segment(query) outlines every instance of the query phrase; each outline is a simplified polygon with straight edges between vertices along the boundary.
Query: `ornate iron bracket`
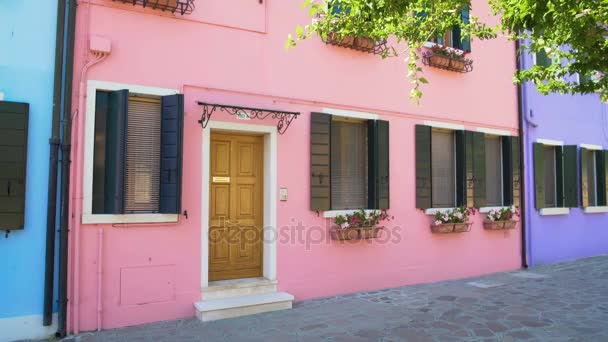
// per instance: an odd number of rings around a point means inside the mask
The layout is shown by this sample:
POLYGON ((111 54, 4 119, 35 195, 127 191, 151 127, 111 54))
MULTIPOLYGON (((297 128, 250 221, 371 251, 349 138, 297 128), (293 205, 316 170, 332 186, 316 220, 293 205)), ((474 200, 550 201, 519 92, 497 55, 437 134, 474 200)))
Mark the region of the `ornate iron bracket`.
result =
POLYGON ((201 115, 201 119, 197 122, 204 128, 206 127, 213 113, 217 110, 235 116, 245 116, 250 119, 254 118, 263 120, 268 117, 274 119, 278 119, 277 128, 279 134, 283 134, 288 128, 293 120, 297 118, 300 114, 299 112, 293 112, 272 110, 246 107, 214 104, 197 101, 197 104, 203 107, 203 112, 201 115))
POLYGON ((194 0, 112 0, 117 1, 124 3, 130 3, 134 5, 140 5, 144 7, 150 7, 153 9, 158 9, 162 11, 169 11, 173 13, 177 12, 182 15, 187 14, 191 14, 195 8, 194 4, 194 0))

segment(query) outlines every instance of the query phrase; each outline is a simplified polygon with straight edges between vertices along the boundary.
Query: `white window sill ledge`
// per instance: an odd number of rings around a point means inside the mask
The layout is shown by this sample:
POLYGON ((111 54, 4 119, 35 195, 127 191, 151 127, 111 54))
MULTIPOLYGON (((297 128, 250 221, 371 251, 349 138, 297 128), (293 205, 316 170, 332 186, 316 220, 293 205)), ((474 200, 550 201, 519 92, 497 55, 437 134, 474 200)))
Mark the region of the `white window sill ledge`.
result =
MULTIPOLYGON (((328 211, 324 211, 323 213, 323 217, 326 218, 334 218, 340 215, 352 214, 360 210, 330 210, 328 211)), ((372 213, 373 212, 377 210, 372 209, 365 209, 366 214, 372 213)))
POLYGON ((544 208, 540 209, 539 214, 543 216, 560 215, 569 215, 570 213, 570 208, 544 208))
POLYGON ((178 214, 126 214, 122 215, 106 214, 82 214, 82 224, 119 224, 142 223, 174 223, 178 222, 178 214))
POLYGON ((425 215, 430 215, 434 216, 436 213, 441 212, 445 212, 449 210, 453 210, 456 208, 429 208, 425 210, 425 215))
POLYGON ((584 208, 584 213, 608 213, 608 206, 592 206, 584 208))
POLYGON ((506 209, 511 207, 509 206, 491 206, 487 207, 483 207, 479 208, 479 212, 482 213, 488 213, 493 210, 498 211, 502 209, 506 209))

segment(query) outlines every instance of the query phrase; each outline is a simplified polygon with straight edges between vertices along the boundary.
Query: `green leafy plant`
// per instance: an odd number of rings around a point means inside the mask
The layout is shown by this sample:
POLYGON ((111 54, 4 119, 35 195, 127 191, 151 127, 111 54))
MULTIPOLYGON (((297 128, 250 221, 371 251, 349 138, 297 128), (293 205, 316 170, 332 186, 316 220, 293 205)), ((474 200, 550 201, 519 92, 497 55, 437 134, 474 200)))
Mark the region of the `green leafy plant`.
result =
POLYGON ((334 223, 343 229, 350 228, 373 227, 384 221, 389 221, 395 217, 390 216, 387 210, 377 210, 366 212, 363 208, 351 214, 337 215, 334 219, 334 223))
POLYGON ((464 223, 468 221, 469 217, 475 213, 475 208, 470 208, 466 206, 463 206, 452 209, 444 211, 439 211, 435 213, 435 225, 438 225, 452 223, 464 223))
POLYGON ((461 31, 461 38, 484 40, 499 38, 523 42, 518 52, 539 53, 544 51, 555 62, 548 66, 538 65, 516 72, 513 79, 515 83, 533 82, 540 93, 599 93, 604 101, 608 101, 608 49, 608 8, 604 2, 595 0, 560 1, 554 0, 533 1, 509 0, 487 0, 491 14, 483 19, 477 16, 470 0, 333 0, 325 2, 321 0, 304 0, 302 6, 314 20, 311 24, 296 27, 295 36, 289 35, 286 44, 286 48, 293 48, 300 41, 316 35, 326 39, 329 31, 340 36, 366 37, 378 41, 390 38, 391 46, 380 54, 382 58, 404 56, 408 67, 408 77, 411 83, 410 98, 418 103, 422 96, 421 84, 428 83, 421 75, 423 71, 419 63, 425 42, 430 41, 437 35, 459 26, 461 31), (578 82, 576 75, 596 75, 593 81, 578 82), (464 8, 473 10, 466 21, 461 14, 464 8))

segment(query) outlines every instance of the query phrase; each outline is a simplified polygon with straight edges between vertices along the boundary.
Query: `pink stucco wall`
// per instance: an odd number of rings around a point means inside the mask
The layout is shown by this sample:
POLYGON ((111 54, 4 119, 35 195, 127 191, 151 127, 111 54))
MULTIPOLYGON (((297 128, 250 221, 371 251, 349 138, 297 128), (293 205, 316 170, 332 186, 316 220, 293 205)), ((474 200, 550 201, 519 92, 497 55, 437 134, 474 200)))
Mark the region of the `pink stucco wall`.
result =
MULTIPOLYGON (((425 76, 431 83, 424 87, 424 101, 419 107, 409 103, 406 64, 400 59, 382 60, 376 56, 323 44, 318 38, 306 41, 289 53, 284 50, 286 35, 309 20, 297 1, 268 0, 254 8, 234 6, 221 1, 197 0, 197 11, 190 16, 181 17, 104 0, 82 1, 78 9, 75 76, 83 68, 87 36, 97 35, 112 39, 112 53, 107 59, 89 71, 85 79, 180 89, 185 95, 185 117, 183 209, 188 210, 188 219, 181 217, 178 224, 103 225, 103 258, 98 261, 99 225, 82 225, 79 242, 72 235, 71 247, 79 243, 79 278, 75 279, 72 259, 70 291, 70 325, 73 330, 76 319, 79 330, 95 330, 97 322, 97 265, 102 260, 102 329, 193 316, 193 302, 200 300, 201 256, 201 225, 201 193, 204 176, 201 167, 202 131, 198 121, 201 111, 194 101, 201 100, 238 105, 298 111, 303 114, 278 141, 278 186, 289 188, 289 201, 278 203, 278 233, 292 230, 291 226, 301 222, 305 232, 317 232, 329 222, 309 210, 309 113, 327 107, 376 113, 390 122, 391 209, 400 239, 391 243, 359 243, 342 245, 327 241, 307 247, 303 241, 280 241, 278 245, 278 278, 280 290, 292 293, 299 300, 343 293, 468 276, 517 268, 520 263, 520 231, 502 232, 483 231, 479 213, 471 233, 446 236, 432 235, 429 229, 430 217, 415 209, 414 125, 428 119, 463 124, 468 129, 487 127, 517 132, 516 88, 510 83, 515 65, 513 44, 503 41, 473 42, 474 72, 459 74, 425 67, 425 76), (74 288, 77 281, 79 289, 79 314, 75 317, 74 288)), ((473 13, 481 16, 488 12, 485 1, 474 1, 473 13)), ((82 168, 83 158, 77 152, 73 156, 74 169, 82 168)), ((214 114, 213 120, 231 120, 219 114, 214 114)), ((80 189, 76 189, 72 205, 79 200, 80 189)), ((250 123, 272 125, 271 120, 250 123)), ((75 117, 81 121, 87 112, 75 117)), ((79 95, 75 86, 74 103, 79 95)), ((82 214, 74 212, 75 220, 82 214)))

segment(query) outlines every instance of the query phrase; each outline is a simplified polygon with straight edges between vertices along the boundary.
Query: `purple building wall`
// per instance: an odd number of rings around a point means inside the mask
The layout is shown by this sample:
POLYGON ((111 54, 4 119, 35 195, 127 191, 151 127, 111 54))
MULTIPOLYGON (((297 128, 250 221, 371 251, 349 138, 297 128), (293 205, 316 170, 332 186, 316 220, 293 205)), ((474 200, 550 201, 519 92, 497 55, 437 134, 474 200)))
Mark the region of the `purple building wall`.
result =
MULTIPOLYGON (((528 263, 530 266, 552 263, 560 261, 604 254, 608 254, 608 213, 584 213, 579 201, 579 208, 571 208, 569 215, 542 216, 535 208, 533 144, 538 139, 547 139, 563 141, 565 145, 575 145, 588 144, 601 145, 604 149, 608 149, 608 105, 600 101, 599 96, 594 94, 582 96, 558 95, 545 96, 537 92, 533 84, 525 84, 522 90, 522 95, 524 119, 523 141, 525 148, 524 156, 527 213, 526 218, 526 239, 528 263)), ((523 56, 521 69, 529 68, 534 64, 531 56, 523 56)), ((579 152, 579 184, 580 182, 580 150, 579 152)))

